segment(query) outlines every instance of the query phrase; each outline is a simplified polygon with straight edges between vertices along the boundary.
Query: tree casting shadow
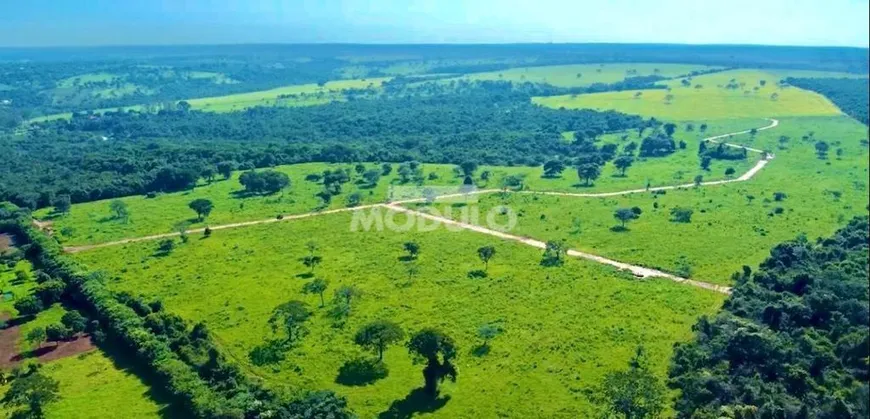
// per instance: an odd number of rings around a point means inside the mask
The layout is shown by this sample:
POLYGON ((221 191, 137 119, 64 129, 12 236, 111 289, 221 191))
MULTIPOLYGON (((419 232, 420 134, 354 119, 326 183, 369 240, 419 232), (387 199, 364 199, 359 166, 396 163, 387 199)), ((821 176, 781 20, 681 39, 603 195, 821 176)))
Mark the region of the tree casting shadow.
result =
POLYGON ((450 399, 451 396, 433 397, 425 392, 424 388, 418 388, 413 390, 403 399, 392 402, 388 410, 380 413, 378 419, 408 419, 417 413, 431 413, 443 408, 450 399))
POLYGON ((360 358, 348 361, 340 367, 338 375, 335 380, 336 383, 348 386, 364 386, 375 382, 388 376, 388 370, 384 363, 377 360, 360 358))

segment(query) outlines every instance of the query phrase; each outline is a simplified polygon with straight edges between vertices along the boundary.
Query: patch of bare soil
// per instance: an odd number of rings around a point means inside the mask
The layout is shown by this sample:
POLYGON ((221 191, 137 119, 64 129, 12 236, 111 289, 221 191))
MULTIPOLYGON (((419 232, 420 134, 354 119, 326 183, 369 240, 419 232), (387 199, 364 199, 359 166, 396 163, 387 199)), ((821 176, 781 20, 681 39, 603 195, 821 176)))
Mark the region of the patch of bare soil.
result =
MULTIPOLYGON (((57 343, 51 343, 45 344, 35 350, 24 352, 19 352, 16 345, 20 336, 20 325, 15 324, 8 327, 0 331, 0 369, 8 369, 13 368, 26 359, 35 359, 42 363, 46 363, 52 361, 92 351, 96 348, 88 335, 82 335, 70 340, 57 343)), ((0 319, 4 320, 8 320, 9 316, 5 314, 0 314, 0 319)))

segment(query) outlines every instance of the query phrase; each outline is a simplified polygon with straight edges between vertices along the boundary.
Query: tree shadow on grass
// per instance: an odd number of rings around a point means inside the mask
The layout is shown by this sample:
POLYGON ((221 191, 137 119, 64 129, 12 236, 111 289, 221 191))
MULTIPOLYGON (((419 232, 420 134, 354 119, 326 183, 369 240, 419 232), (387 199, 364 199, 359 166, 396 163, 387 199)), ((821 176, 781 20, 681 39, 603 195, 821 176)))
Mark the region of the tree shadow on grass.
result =
POLYGON ((474 356, 478 357, 482 357, 490 353, 491 347, 487 344, 481 344, 476 346, 471 350, 471 354, 474 356))
MULTIPOLYGON (((183 402, 174 398, 165 388, 155 371, 134 359, 130 351, 125 349, 124 345, 111 340, 96 343, 98 347, 112 362, 117 370, 131 373, 141 380, 148 388, 144 395, 160 406, 159 414, 161 418, 166 419, 189 417, 189 413, 183 408, 183 402)), ((79 355, 81 357, 93 356, 95 351, 79 355)))
POLYGON ((312 272, 304 272, 296 275, 297 278, 304 279, 309 279, 315 276, 314 275, 312 272))
POLYGON ((610 231, 615 232, 628 232, 629 230, 628 228, 620 225, 616 226, 614 226, 610 228, 610 231))
POLYGON ((418 413, 432 413, 444 407, 450 399, 451 396, 433 397, 425 392, 424 388, 418 388, 413 390, 403 399, 392 402, 388 410, 380 413, 378 419, 407 419, 411 418, 418 413))
POLYGON ((577 183, 572 185, 571 186, 571 187, 579 189, 588 188, 590 188, 594 186, 594 183, 588 183, 590 184, 582 183, 577 183))
POLYGON ((335 380, 336 383, 348 386, 364 386, 375 382, 386 377, 389 371, 384 363, 377 360, 358 358, 347 362, 340 367, 338 375, 335 380))
POLYGON ((410 262, 416 260, 416 257, 408 255, 402 255, 404 256, 399 256, 397 259, 402 262, 410 262))

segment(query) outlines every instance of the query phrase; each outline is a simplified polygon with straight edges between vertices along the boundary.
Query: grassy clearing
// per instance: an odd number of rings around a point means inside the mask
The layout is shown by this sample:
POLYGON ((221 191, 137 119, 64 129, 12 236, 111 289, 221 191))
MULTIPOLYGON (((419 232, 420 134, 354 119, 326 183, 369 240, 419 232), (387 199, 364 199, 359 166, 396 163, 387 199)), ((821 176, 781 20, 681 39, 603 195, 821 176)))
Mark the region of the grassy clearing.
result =
MULTIPOLYGON (((129 418, 161 418, 168 407, 157 403, 151 399, 149 388, 135 375, 130 371, 129 366, 113 360, 100 351, 93 351, 88 353, 51 362, 43 367, 43 372, 59 382, 61 399, 57 402, 49 405, 46 410, 46 418, 51 419, 79 419, 111 416, 129 418)), ((12 418, 12 411, 0 404, 0 418, 12 418)), ((0 398, 8 390, 8 386, 0 386, 0 398)))
MULTIPOLYGON (((352 166, 315 163, 276 167, 291 177, 292 187, 283 193, 270 196, 240 197, 237 193, 242 190, 237 173, 229 180, 200 186, 191 191, 160 195, 150 199, 142 196, 121 198, 130 208, 131 218, 127 223, 114 219, 107 200, 74 205, 70 213, 53 219, 54 229, 64 243, 70 245, 93 244, 126 238, 171 232, 176 223, 188 221, 193 227, 263 219, 283 215, 311 212, 322 204, 315 195, 323 189, 320 184, 303 180, 307 174, 352 166), (198 197, 213 200, 215 209, 206 222, 198 223, 187 204, 198 197)), ((709 180, 726 178, 724 173, 727 168, 734 168, 738 176, 750 168, 760 156, 752 153, 747 160, 713 163, 709 172, 700 169, 696 153, 700 138, 718 133, 732 132, 767 125, 760 119, 718 121, 710 124, 707 133, 678 131, 675 138, 686 142, 687 148, 665 158, 640 159, 622 176, 612 164, 605 166, 602 176, 591 188, 583 186, 573 168, 568 168, 560 178, 543 178, 543 167, 506 167, 484 166, 477 170, 478 178, 485 170, 491 173, 490 181, 477 180, 480 188, 498 188, 502 178, 511 175, 524 175, 527 189, 543 191, 585 192, 608 192, 654 186, 688 183, 699 173, 709 180)), ((345 185, 343 194, 333 199, 330 208, 344 208, 348 195, 360 193, 363 204, 386 202, 391 186, 399 186, 395 168, 392 174, 383 178, 374 189, 353 183, 345 185)), ((424 164, 423 168, 425 181, 424 186, 458 186, 463 180, 453 174, 454 165, 424 164), (434 173, 437 179, 428 179, 429 173, 434 173)), ((635 133, 605 135, 601 143, 615 143, 622 147, 630 141, 640 142, 635 133)), ((45 209, 36 213, 39 218, 50 218, 50 210, 45 209)), ((378 165, 368 164, 367 168, 378 168, 378 165)))
POLYGON ((117 75, 109 73, 90 73, 63 79, 56 84, 60 88, 70 88, 90 82, 111 82, 121 77, 117 75))
POLYGON ((390 78, 372 78, 365 79, 330 81, 323 86, 315 84, 295 85, 262 91, 236 94, 216 97, 192 99, 188 100, 193 108, 207 111, 226 112, 241 110, 257 106, 306 106, 326 103, 337 100, 343 100, 344 96, 341 92, 348 89, 363 89, 371 87, 379 88, 381 84, 390 78), (294 96, 289 98, 278 98, 283 95, 289 95, 294 96))
POLYGON ((616 198, 580 198, 525 195, 487 196, 480 198, 481 214, 496 206, 505 204, 521 215, 514 233, 541 239, 566 239, 571 247, 624 261, 680 273, 682 265, 691 267, 691 278, 722 284, 730 284, 730 275, 743 265, 754 266, 761 262, 775 244, 804 233, 811 238, 829 235, 854 215, 867 214, 868 148, 860 142, 867 138, 866 126, 843 117, 784 118, 778 128, 760 132, 754 140, 742 137, 750 146, 774 151, 777 157, 749 182, 667 192, 664 196, 645 193, 616 198), (610 231, 618 222, 612 217, 616 207, 640 207, 644 211, 638 220, 630 222, 626 232, 610 231), (691 224, 671 222, 670 210, 677 206, 694 209, 691 224), (814 143, 821 139, 832 146, 827 160, 816 158, 814 143), (783 135, 790 137, 784 149, 780 148, 779 138, 783 135), (788 198, 776 202, 774 192, 785 192, 788 198), (814 133, 812 138, 801 139, 810 132, 814 133), (842 156, 835 155, 838 148, 842 149, 842 156))
POLYGON ((628 77, 658 75, 665 77, 674 77, 687 74, 697 70, 708 70, 716 67, 698 65, 654 63, 626 63, 624 64, 593 64, 528 67, 514 68, 498 71, 468 74, 464 76, 445 80, 499 80, 517 82, 545 83, 561 87, 579 87, 586 86, 596 83, 613 83, 621 81, 628 77))
POLYGON ((0 264, 0 290, 4 294, 0 294, 0 314, 7 314, 11 318, 16 317, 18 313, 13 306, 16 299, 29 295, 32 289, 36 284, 32 272, 32 266, 27 260, 21 260, 13 267, 4 264, 0 264), (27 278, 24 282, 17 279, 17 272, 26 272, 27 278), (8 298, 3 297, 8 294, 8 298))
MULTIPOLYGON (((375 319, 391 319, 410 332, 429 326, 441 328, 458 342, 459 381, 445 386, 444 392, 450 399, 436 414, 441 417, 587 417, 594 414, 586 395, 608 370, 625 368, 635 346, 642 342, 650 352, 655 371, 664 378, 673 343, 691 338, 690 326, 700 314, 716 312, 724 296, 662 280, 639 281, 606 267, 584 261, 570 260, 561 268, 540 267, 540 250, 474 233, 439 230, 428 232, 350 232, 351 214, 336 214, 323 217, 219 232, 204 240, 191 240, 166 256, 154 256, 156 243, 140 243, 79 253, 77 258, 110 274, 109 287, 161 298, 168 309, 192 321, 205 321, 225 350, 251 373, 265 379, 269 386, 280 389, 330 388, 348 397, 351 406, 362 417, 374 417, 422 385, 421 365, 415 365, 401 345, 388 349, 385 359, 391 371, 388 377, 365 387, 348 387, 334 382, 340 365, 357 357, 372 357, 352 343, 356 328, 375 319), (310 334, 277 365, 253 366, 247 354, 272 335, 267 320, 273 307, 293 299, 306 301, 315 314, 308 323, 310 334), (298 259, 307 254, 306 241, 317 240, 324 262, 314 273, 330 281, 326 301, 339 285, 354 285, 363 291, 344 327, 335 327, 315 296, 301 294, 307 270, 298 259), (476 335, 477 327, 491 321, 504 329, 504 333, 492 341, 490 354, 478 358, 470 352, 482 342, 476 335), (467 273, 483 267, 475 252, 478 247, 493 244, 497 251, 486 279, 471 279, 467 273), (417 274, 410 278, 402 257, 402 242, 416 240, 421 246, 417 274)), ((395 223, 403 225, 404 215, 397 214, 395 223)))
POLYGON ((776 85, 785 73, 781 72, 776 74, 754 70, 735 70, 695 77, 690 81, 691 87, 682 87, 680 79, 665 82, 672 90, 651 90, 612 92, 581 95, 569 95, 533 98, 534 102, 548 107, 573 109, 584 108, 603 110, 613 109, 627 113, 672 120, 684 120, 800 116, 827 116, 840 114, 839 109, 826 98, 816 93, 792 87, 781 88, 776 85), (725 88, 733 79, 737 89, 725 88), (665 100, 669 96, 674 97, 669 101, 665 100))

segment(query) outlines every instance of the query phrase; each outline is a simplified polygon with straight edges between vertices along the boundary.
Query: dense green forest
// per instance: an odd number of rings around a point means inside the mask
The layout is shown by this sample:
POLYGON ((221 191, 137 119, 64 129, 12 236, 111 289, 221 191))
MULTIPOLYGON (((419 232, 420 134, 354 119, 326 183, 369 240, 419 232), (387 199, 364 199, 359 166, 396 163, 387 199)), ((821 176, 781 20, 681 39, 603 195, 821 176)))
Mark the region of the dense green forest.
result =
POLYGON ((868 304, 868 218, 864 216, 853 220, 831 237, 812 242, 803 237, 778 245, 755 274, 747 267, 734 277, 736 285, 722 312, 714 318, 702 318, 694 328, 696 337, 694 342, 677 346, 670 371, 672 385, 683 392, 676 406, 681 417, 710 418, 724 417, 819 418, 868 417, 870 332, 870 308, 868 304))
POLYGON ((652 122, 614 111, 558 110, 531 105, 528 94, 518 91, 508 82, 477 82, 451 94, 410 96, 373 100, 360 100, 310 107, 288 108, 257 108, 242 112, 219 114, 181 109, 156 113, 112 112, 101 115, 78 115, 70 121, 56 121, 36 125, 25 135, 0 137, 1 154, 16 157, 0 168, 0 199, 31 207, 51 206, 56 195, 70 195, 72 203, 156 191, 173 191, 191 187, 205 170, 222 163, 241 169, 314 161, 335 162, 394 162, 416 160, 437 163, 455 163, 469 160, 493 165, 538 165, 557 155, 569 159, 587 152, 579 143, 566 143, 560 133, 582 129, 594 137, 604 133, 637 128, 652 122))
POLYGON ((867 79, 825 78, 786 78, 787 83, 801 88, 814 91, 827 97, 839 107, 842 111, 865 124, 870 123, 870 118, 868 118, 868 106, 870 106, 870 90, 867 79))

